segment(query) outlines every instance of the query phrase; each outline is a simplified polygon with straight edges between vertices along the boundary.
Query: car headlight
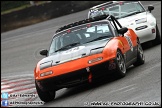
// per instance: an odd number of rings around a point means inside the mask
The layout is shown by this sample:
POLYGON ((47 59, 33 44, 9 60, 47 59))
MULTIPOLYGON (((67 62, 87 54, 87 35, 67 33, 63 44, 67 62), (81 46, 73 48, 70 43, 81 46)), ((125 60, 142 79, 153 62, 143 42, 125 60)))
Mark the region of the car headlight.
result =
POLYGON ((41 77, 53 74, 53 72, 51 71, 47 71, 49 72, 44 72, 40 74, 41 77))
POLYGON ((102 53, 102 52, 104 48, 102 47, 98 47, 100 48, 91 49, 90 54, 91 55, 95 54, 102 53))
POLYGON ((143 18, 135 20, 136 24, 144 23, 148 21, 147 20, 146 18, 143 18))
POLYGON ((54 61, 46 61, 48 62, 41 63, 40 66, 40 70, 43 70, 44 69, 52 66, 52 62, 54 61))
POLYGON ((89 64, 99 61, 103 59, 103 57, 99 57, 88 61, 89 64))

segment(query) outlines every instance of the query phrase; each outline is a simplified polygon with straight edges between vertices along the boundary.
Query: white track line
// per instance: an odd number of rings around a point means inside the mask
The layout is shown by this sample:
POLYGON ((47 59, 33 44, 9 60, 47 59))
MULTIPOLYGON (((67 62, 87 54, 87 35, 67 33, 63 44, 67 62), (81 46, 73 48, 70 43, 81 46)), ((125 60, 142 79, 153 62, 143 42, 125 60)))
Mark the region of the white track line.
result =
POLYGON ((4 89, 6 90, 1 90, 1 93, 14 91, 13 89, 4 89))
POLYGON ((1 89, 11 87, 8 85, 1 85, 1 89))
POLYGON ((10 81, 1 82, 1 86, 4 85, 10 85, 10 82, 11 84, 20 82, 21 84, 21 81, 24 82, 30 81, 31 82, 35 80, 31 78, 27 78, 25 79, 19 79, 11 80, 7 79, 10 81))
POLYGON ((26 76, 30 76, 34 77, 34 75, 32 74, 25 74, 21 75, 17 75, 4 77, 1 77, 2 80, 3 78, 3 80, 15 77, 16 79, 16 77, 21 78, 21 76, 25 77, 26 76))
POLYGON ((133 85, 129 85, 115 90, 110 91, 110 93, 111 93, 123 90, 123 89, 127 89, 127 88, 131 87, 131 88, 137 84, 131 84, 133 85))

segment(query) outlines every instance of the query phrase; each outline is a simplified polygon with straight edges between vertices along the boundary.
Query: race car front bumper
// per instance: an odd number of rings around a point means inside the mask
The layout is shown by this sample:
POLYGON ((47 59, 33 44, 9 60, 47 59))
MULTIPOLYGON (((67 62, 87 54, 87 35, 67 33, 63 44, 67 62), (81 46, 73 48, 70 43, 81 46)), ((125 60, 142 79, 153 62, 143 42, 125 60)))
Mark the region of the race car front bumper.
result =
MULTIPOLYGON (((151 26, 147 25, 144 25, 140 27, 147 26, 145 29, 139 30, 135 30, 135 31, 137 35, 140 39, 140 42, 143 43, 148 41, 153 40, 156 38, 156 34, 157 33, 152 31, 155 30, 156 31, 156 27, 151 26)), ((137 28, 139 28, 138 26, 137 28)))
POLYGON ((88 67, 75 71, 64 74, 62 74, 58 76, 53 77, 41 80, 36 80, 37 85, 38 83, 39 88, 46 91, 46 90, 50 91, 51 90, 57 90, 63 88, 67 88, 78 85, 83 83, 87 83, 92 81, 95 78, 103 75, 104 74, 110 73, 110 72, 116 68, 116 66, 114 62, 110 61, 107 61, 96 65, 94 65, 90 67, 88 67))

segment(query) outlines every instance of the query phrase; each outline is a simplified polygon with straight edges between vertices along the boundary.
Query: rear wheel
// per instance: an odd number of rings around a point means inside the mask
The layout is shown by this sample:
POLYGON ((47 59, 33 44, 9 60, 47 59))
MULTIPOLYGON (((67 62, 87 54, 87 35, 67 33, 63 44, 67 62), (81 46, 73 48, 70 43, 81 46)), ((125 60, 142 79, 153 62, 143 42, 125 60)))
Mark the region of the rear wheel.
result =
POLYGON ((39 96, 42 101, 47 102, 52 101, 55 97, 56 91, 42 91, 37 84, 35 80, 35 84, 37 92, 39 96))
POLYGON ((137 42, 138 46, 137 44, 137 61, 132 65, 137 66, 144 64, 145 61, 144 52, 141 45, 139 39, 137 42))
POLYGON ((116 63, 116 71, 117 77, 121 78, 125 76, 126 74, 126 67, 124 58, 121 52, 122 51, 117 50, 117 53, 115 61, 116 63))
POLYGON ((156 38, 152 41, 153 45, 157 45, 161 43, 161 38, 159 30, 157 24, 156 27, 156 38))

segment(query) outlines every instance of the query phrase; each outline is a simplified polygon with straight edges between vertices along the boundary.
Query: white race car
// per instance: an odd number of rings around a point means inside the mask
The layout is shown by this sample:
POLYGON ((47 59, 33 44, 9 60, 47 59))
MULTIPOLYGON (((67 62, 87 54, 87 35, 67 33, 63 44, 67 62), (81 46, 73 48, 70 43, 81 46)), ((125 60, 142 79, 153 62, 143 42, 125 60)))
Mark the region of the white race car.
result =
POLYGON ((139 38, 140 38, 140 42, 143 43, 148 41, 152 41, 154 45, 160 44, 161 42, 161 38, 157 24, 156 18, 151 14, 151 12, 154 8, 154 6, 150 5, 149 4, 148 9, 145 9, 143 5, 142 5, 140 1, 112 1, 108 2, 95 6, 91 8, 90 9, 88 14, 88 18, 92 18, 100 15, 107 14, 115 16, 121 24, 134 30, 139 38))

